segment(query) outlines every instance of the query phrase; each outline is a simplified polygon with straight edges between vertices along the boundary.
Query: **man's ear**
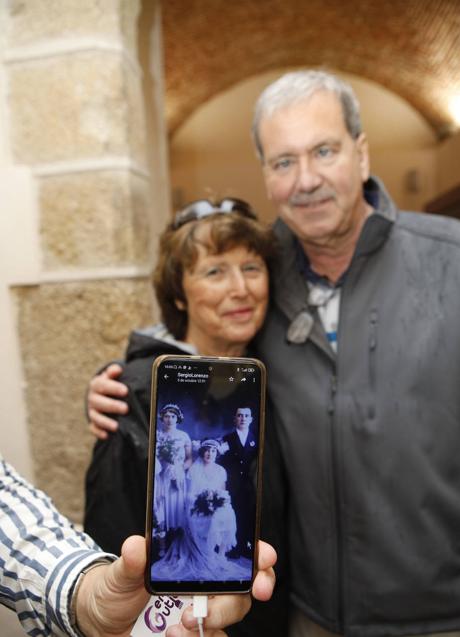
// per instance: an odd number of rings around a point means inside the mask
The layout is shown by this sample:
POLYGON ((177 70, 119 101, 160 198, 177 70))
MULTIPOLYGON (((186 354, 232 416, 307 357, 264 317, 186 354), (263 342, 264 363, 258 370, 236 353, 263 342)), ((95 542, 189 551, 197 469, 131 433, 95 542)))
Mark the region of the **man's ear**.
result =
POLYGON ((177 308, 178 309, 181 311, 186 311, 186 303, 183 301, 179 299, 175 299, 175 301, 174 301, 177 308))
POLYGON ((356 141, 356 145, 358 153, 360 166, 361 175, 363 183, 369 178, 370 172, 369 148, 366 134, 363 131, 358 137, 356 141))

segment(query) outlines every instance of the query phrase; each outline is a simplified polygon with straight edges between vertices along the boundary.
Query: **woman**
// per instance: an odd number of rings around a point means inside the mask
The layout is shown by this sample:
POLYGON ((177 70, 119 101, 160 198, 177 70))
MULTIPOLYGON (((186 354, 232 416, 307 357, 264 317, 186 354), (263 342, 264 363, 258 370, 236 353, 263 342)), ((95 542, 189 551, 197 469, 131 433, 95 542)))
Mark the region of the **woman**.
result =
POLYGON ((226 487, 226 470, 216 463, 220 443, 213 439, 206 439, 201 444, 198 457, 187 472, 187 504, 182 533, 175 538, 164 556, 152 565, 152 579, 203 580, 214 580, 218 574, 219 579, 228 580, 250 579, 252 567, 249 560, 242 559, 237 562, 227 558, 225 554, 236 545, 236 516, 231 504, 231 499, 226 487))
MULTIPOLYGON (((106 396, 125 396, 126 386, 112 379, 119 374, 118 365, 113 365, 91 381, 89 397, 89 415, 94 425, 90 428, 98 438, 86 480, 85 529, 106 549, 117 553, 124 538, 133 533, 144 534, 151 371, 152 361, 161 354, 244 355, 248 344, 262 324, 267 307, 269 287, 268 271, 275 256, 274 239, 270 230, 260 224, 251 208, 240 200, 226 199, 216 204, 203 200, 192 204, 179 213, 161 236, 158 262, 154 274, 154 285, 163 323, 131 334, 120 381, 129 387, 126 404, 106 396), (105 415, 104 411, 118 414, 116 423, 105 415), (105 430, 113 430, 115 425, 117 431, 108 435, 105 430)), ((270 604, 255 605, 243 622, 227 630, 229 635, 241 637, 258 634, 273 637, 283 634, 287 623, 287 588, 284 583, 284 527, 274 523, 284 518, 279 507, 287 500, 276 432, 267 425, 264 458, 264 500, 262 516, 262 537, 276 546, 278 553, 277 588, 270 604)))
POLYGON ((197 543, 201 546, 204 553, 215 558, 215 553, 225 560, 225 554, 236 545, 236 516, 231 504, 231 498, 226 488, 227 472, 221 465, 216 464, 220 443, 210 438, 201 443, 198 457, 187 473, 189 523, 193 535, 197 543))
POLYGON ((175 531, 183 525, 185 508, 186 490, 185 471, 190 467, 192 460, 192 445, 189 435, 184 431, 177 428, 177 424, 183 423, 184 417, 179 405, 167 404, 160 411, 160 425, 157 440, 157 448, 156 452, 158 460, 156 464, 159 471, 155 478, 157 482, 157 498, 155 503, 155 515, 162 543, 162 551, 175 531))
POLYGON ((127 399, 129 413, 118 418, 118 431, 106 439, 97 442, 86 480, 85 530, 106 550, 119 553, 122 542, 129 535, 144 532, 150 397, 151 362, 160 354, 194 354, 224 356, 244 356, 248 344, 262 325, 267 308, 269 288, 268 265, 274 254, 274 241, 271 231, 260 223, 249 205, 239 199, 224 199, 218 205, 206 200, 194 202, 178 213, 161 236, 158 262, 154 274, 154 285, 164 324, 131 333, 123 374, 120 379, 130 388, 127 399))

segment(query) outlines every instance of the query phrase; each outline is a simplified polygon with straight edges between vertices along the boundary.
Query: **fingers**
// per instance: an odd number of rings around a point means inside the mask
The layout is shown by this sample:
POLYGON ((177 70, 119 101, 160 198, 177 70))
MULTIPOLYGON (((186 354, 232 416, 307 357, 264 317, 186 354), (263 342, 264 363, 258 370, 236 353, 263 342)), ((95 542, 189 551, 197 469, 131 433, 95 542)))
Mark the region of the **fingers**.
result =
POLYGON ((98 413, 104 412, 109 415, 113 414, 115 415, 127 413, 128 409, 127 403, 123 400, 115 399, 105 394, 101 394, 91 391, 88 395, 88 411, 94 411, 98 413))
POLYGON ((128 390, 127 386, 122 382, 106 377, 105 372, 92 378, 89 385, 89 396, 93 395, 93 399, 99 396, 108 397, 123 398, 127 396, 128 390))
POLYGON ((271 597, 273 593, 274 588, 276 579, 273 567, 265 571, 260 571, 257 575, 254 581, 252 592, 254 598, 260 601, 268 601, 271 597))
MULTIPOLYGON (((205 633, 206 637, 221 637, 225 635, 221 628, 239 622, 247 613, 251 607, 250 595, 220 595, 209 599, 208 608, 208 616, 204 619, 205 633)), ((258 571, 253 586, 252 593, 255 598, 261 601, 267 601, 272 595, 275 583, 275 576, 273 568, 277 558, 275 549, 265 542, 259 540, 258 571)), ((193 609, 189 606, 182 615, 181 625, 171 627, 167 632, 167 637, 181 637, 196 636, 197 620, 193 615, 193 609)))
POLYGON ((264 570, 274 566, 277 560, 277 555, 275 549, 269 544, 263 540, 259 540, 258 545, 258 570, 264 570))
MULTIPOLYGON (((208 614, 204 621, 205 631, 205 635, 211 637, 216 637, 222 635, 226 635, 220 629, 240 621, 247 613, 251 606, 251 602, 249 594, 239 595, 220 595, 210 598, 208 604, 208 614)), ((185 632, 178 632, 177 637, 194 634, 196 636, 197 620, 193 615, 193 608, 190 606, 184 610, 181 621, 185 632)), ((176 637, 176 633, 171 634, 176 637)))
POLYGON ((118 427, 118 422, 111 418, 92 409, 88 410, 88 416, 90 420, 89 427, 90 432, 98 438, 103 440, 108 438, 108 432, 116 431, 118 427))
POLYGON ((89 423, 88 428, 90 433, 100 440, 104 440, 108 439, 108 434, 105 430, 101 430, 91 423, 89 423))
POLYGON ((275 585, 275 574, 273 568, 277 559, 276 551, 271 545, 263 541, 259 541, 258 548, 258 567, 259 569, 253 584, 252 595, 260 601, 266 601, 270 599, 275 585))
POLYGON ((113 363, 109 365, 108 365, 100 375, 104 375, 108 378, 115 379, 119 377, 122 374, 123 370, 123 366, 117 363, 113 363))
POLYGON ((90 381, 87 399, 90 432, 98 438, 102 440, 108 438, 108 432, 116 431, 119 423, 109 415, 120 415, 128 413, 128 404, 123 400, 118 399, 127 396, 128 388, 124 384, 116 380, 123 371, 122 367, 117 364, 112 364, 100 374, 96 376, 90 381))

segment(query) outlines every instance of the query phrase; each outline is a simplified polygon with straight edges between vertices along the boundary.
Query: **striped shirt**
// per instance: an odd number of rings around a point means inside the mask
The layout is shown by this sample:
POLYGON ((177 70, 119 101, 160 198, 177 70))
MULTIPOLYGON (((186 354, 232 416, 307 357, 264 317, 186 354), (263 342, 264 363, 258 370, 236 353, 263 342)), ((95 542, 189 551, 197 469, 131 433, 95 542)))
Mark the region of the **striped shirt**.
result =
POLYGON ((14 610, 25 631, 32 637, 40 637, 69 635, 75 637, 79 635, 71 624, 70 615, 70 605, 73 589, 82 569, 106 556, 109 561, 115 558, 101 552, 89 536, 76 530, 67 519, 60 514, 46 495, 32 486, 20 476, 0 457, 0 603, 14 610))
POLYGON ((341 292, 341 288, 346 276, 346 272, 343 273, 335 284, 331 283, 326 277, 318 274, 311 268, 310 262, 299 241, 296 241, 296 254, 299 270, 306 282, 308 293, 308 304, 312 307, 316 308, 330 345, 333 351, 337 354, 338 338, 338 330, 341 292))

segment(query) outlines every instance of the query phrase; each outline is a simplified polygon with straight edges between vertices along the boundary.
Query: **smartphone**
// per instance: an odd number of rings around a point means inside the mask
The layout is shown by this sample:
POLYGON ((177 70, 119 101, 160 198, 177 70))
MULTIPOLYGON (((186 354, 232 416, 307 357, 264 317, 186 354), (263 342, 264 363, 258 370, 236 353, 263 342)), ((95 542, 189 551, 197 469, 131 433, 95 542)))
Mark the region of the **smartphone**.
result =
POLYGON ((256 568, 260 510, 261 474, 264 435, 266 374, 264 365, 256 359, 164 355, 156 359, 153 366, 149 454, 147 514, 147 534, 148 556, 146 572, 146 587, 153 594, 187 594, 244 593, 250 591, 256 568))

